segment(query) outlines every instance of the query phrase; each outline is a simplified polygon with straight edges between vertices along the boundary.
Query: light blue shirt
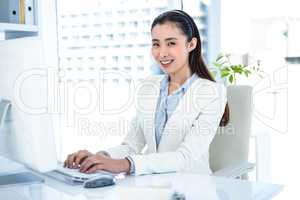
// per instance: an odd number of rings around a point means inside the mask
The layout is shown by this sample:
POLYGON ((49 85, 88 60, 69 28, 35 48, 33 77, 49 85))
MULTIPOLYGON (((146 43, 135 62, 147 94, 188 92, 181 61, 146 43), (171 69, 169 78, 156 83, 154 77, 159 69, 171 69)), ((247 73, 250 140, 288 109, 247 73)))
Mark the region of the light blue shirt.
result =
POLYGON ((175 110, 180 100, 184 95, 189 87, 198 77, 196 74, 194 74, 183 83, 178 89, 174 91, 169 95, 168 96, 169 82, 169 77, 170 76, 166 75, 161 82, 160 93, 159 98, 157 103, 155 119, 155 131, 156 147, 158 148, 161 138, 163 132, 166 124, 168 120, 171 116, 172 114, 175 110))
MULTIPOLYGON (((168 120, 169 119, 176 108, 177 107, 180 100, 194 81, 199 78, 195 73, 191 77, 186 80, 184 84, 179 87, 176 91, 173 91, 170 95, 168 94, 169 84, 169 77, 167 74, 162 80, 160 86, 160 93, 157 104, 155 118, 155 133, 156 147, 157 149, 161 139, 161 137, 163 132, 166 124, 168 120)), ((126 157, 130 162, 131 165, 130 170, 130 174, 134 174, 135 170, 135 166, 133 160, 129 155, 128 157, 126 157)))

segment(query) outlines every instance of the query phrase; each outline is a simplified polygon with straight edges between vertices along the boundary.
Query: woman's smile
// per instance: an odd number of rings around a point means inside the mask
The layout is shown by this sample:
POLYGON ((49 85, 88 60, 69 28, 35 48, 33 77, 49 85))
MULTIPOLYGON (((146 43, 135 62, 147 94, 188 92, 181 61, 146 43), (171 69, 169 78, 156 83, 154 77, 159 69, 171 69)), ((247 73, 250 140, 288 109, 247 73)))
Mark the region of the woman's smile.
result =
POLYGON ((167 68, 173 63, 174 59, 169 59, 167 60, 161 60, 160 63, 162 67, 167 68))

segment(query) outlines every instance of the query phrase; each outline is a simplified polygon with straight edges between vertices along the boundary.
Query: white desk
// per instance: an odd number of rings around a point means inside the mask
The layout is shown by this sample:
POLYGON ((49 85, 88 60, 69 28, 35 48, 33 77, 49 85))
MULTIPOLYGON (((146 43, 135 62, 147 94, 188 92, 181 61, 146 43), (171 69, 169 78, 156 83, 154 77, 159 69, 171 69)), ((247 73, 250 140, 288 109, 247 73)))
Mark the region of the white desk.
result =
POLYGON ((31 199, 35 200, 39 199, 44 200, 72 200, 103 199, 107 200, 120 199, 124 200, 128 199, 133 200, 148 200, 158 199, 160 200, 167 199, 174 190, 184 193, 187 200, 248 200, 253 199, 261 200, 270 199, 280 192, 283 187, 279 185, 270 184, 223 178, 196 174, 187 174, 171 173, 173 174, 150 175, 135 177, 128 177, 118 180, 116 185, 102 188, 92 189, 85 189, 80 186, 71 186, 57 181, 51 178, 45 177, 46 182, 43 184, 28 186, 22 186, 11 188, 0 188, 0 199, 18 200, 31 199))

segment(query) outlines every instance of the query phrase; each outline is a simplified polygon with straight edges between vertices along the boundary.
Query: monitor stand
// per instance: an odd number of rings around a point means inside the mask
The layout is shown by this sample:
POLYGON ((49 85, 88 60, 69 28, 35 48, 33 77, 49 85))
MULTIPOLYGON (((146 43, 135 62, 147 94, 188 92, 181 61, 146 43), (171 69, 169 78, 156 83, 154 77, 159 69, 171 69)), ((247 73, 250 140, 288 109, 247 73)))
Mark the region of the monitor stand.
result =
POLYGON ((6 137, 8 136, 9 132, 5 127, 4 124, 8 119, 9 108, 11 107, 11 103, 9 100, 1 99, 0 104, 0 167, 1 165, 0 172, 0 180, 2 181, 0 187, 4 185, 5 186, 10 186, 19 184, 24 183, 26 182, 27 184, 32 183, 34 183, 38 181, 40 183, 44 181, 43 179, 28 171, 24 165, 9 159, 9 156, 7 143, 8 141, 6 137), (28 172, 26 173, 21 173, 23 172, 28 172))
POLYGON ((10 101, 5 99, 1 99, 0 104, 0 143, 1 141, 0 148, 0 167, 1 165, 0 171, 0 175, 9 174, 25 170, 25 168, 23 165, 9 159, 6 157, 9 155, 7 151, 6 141, 7 131, 4 127, 4 123, 7 118, 8 113, 11 106, 11 102, 10 101))

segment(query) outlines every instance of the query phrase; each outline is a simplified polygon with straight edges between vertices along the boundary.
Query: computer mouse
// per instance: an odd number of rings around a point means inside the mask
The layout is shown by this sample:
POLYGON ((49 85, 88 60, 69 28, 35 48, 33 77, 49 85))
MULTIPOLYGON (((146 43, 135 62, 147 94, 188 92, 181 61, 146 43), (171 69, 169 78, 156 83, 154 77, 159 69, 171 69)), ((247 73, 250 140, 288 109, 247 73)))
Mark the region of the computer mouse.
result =
POLYGON ((113 175, 103 174, 104 175, 100 175, 96 177, 90 179, 84 182, 83 185, 84 188, 94 188, 107 186, 114 185, 116 182, 115 177, 113 175))

